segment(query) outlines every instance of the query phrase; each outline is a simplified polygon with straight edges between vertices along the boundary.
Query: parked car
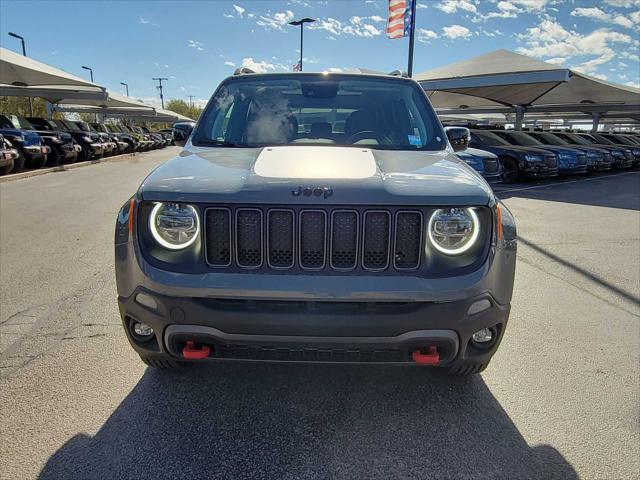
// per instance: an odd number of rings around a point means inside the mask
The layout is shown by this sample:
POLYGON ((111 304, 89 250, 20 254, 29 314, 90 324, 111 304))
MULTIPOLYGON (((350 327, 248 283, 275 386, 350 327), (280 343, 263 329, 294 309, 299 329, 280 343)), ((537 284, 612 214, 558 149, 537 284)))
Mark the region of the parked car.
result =
POLYGON ((514 183, 526 177, 531 178, 546 178, 558 176, 558 166, 556 154, 540 148, 516 146, 512 145, 502 138, 492 132, 484 130, 471 130, 470 146, 491 152, 498 156, 503 166, 504 172, 502 177, 504 183, 514 183))
POLYGON ((631 151, 628 149, 611 144, 602 144, 589 135, 580 133, 558 131, 553 133, 563 139, 567 140, 569 143, 594 146, 607 150, 612 156, 611 168, 623 168, 632 166, 633 159, 631 151))
POLYGON ((569 146, 557 146, 546 144, 541 144, 536 138, 529 136, 526 132, 507 130, 495 130, 492 132, 505 140, 510 144, 518 146, 540 148, 552 152, 556 154, 559 174, 583 174, 587 172, 587 158, 586 153, 578 149, 572 148, 569 146))
POLYGON ((18 150, 14 149, 9 141, 5 139, 1 133, 0 135, 0 175, 4 175, 12 171, 14 167, 14 162, 19 156, 18 150))
POLYGON ((0 132, 11 144, 18 152, 18 156, 14 161, 12 172, 17 172, 21 170, 26 166, 33 168, 39 168, 46 163, 48 153, 50 152, 50 148, 44 144, 41 137, 35 131, 29 130, 23 130, 15 127, 8 117, 4 115, 0 115, 0 132))
POLYGON ((503 169, 500 161, 496 155, 490 152, 473 148, 467 148, 466 150, 457 152, 457 156, 468 164, 484 177, 489 182, 500 182, 503 173, 503 169))
POLYGON ((116 134, 108 130, 104 124, 96 122, 93 122, 89 124, 94 131, 101 135, 106 135, 110 140, 116 144, 117 148, 117 154, 129 153, 133 152, 133 141, 127 142, 124 136, 116 134))
POLYGON ((186 141, 190 136, 196 124, 195 122, 178 122, 173 124, 172 128, 173 130, 173 135, 175 140, 186 141))
POLYGON ((578 149, 586 154, 588 171, 594 171, 611 170, 612 156, 608 150, 589 145, 570 144, 565 140, 550 132, 530 131, 526 133, 544 145, 555 146, 570 146, 575 149, 578 149))
POLYGON ((145 363, 158 368, 170 368, 182 362, 210 360, 271 360, 295 362, 347 362, 442 367, 458 375, 476 374, 486 368, 505 331, 513 285, 516 254, 515 222, 507 208, 499 202, 484 180, 454 155, 468 146, 469 130, 458 127, 443 129, 423 89, 413 80, 397 76, 297 74, 237 75, 222 82, 180 154, 152 172, 118 214, 115 233, 115 264, 120 312, 128 340, 145 363), (312 108, 317 118, 308 133, 298 131, 298 116, 312 108), (336 107, 350 112, 343 129, 334 124, 336 107))
POLYGON ((26 129, 28 125, 39 134, 51 149, 48 159, 49 163, 55 165, 62 163, 67 164, 74 163, 81 151, 81 147, 74 141, 72 136, 66 132, 60 131, 56 124, 49 120, 38 117, 29 117, 25 118, 19 118, 20 122, 26 129))
POLYGON ((158 132, 165 136, 165 138, 169 139, 170 143, 170 145, 175 145, 174 138, 174 133, 173 129, 163 129, 158 132))
POLYGON ((139 151, 146 151, 150 150, 154 142, 146 139, 144 135, 125 125, 120 125, 117 127, 121 131, 129 134, 136 139, 139 145, 139 151))
POLYGON ((630 149, 634 158, 632 162, 634 166, 640 165, 640 144, 631 139, 624 135, 614 134, 601 133, 594 137, 599 140, 601 138, 609 141, 616 145, 618 145, 630 149))
POLYGON ((60 120, 51 120, 60 130, 69 133, 73 138, 81 147, 81 151, 78 158, 83 161, 87 161, 93 159, 99 159, 103 156, 105 147, 98 134, 91 132, 84 132, 74 121, 60 120))
POLYGON ((117 143, 112 140, 109 135, 105 133, 97 132, 89 123, 82 121, 73 121, 82 131, 92 134, 97 135, 103 145, 104 149, 103 153, 103 157, 107 157, 113 155, 117 152, 117 143))

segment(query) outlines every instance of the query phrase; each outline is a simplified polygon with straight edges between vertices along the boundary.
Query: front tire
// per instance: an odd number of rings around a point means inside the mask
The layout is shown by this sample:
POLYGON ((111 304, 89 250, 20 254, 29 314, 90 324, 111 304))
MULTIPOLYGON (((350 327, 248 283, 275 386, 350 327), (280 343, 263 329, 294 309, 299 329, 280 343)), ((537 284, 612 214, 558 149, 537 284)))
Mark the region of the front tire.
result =
POLYGON ((453 367, 450 367, 447 372, 448 374, 458 376, 469 376, 478 374, 484 371, 488 366, 490 362, 488 361, 485 363, 472 363, 466 362, 453 367))
POLYGON ((518 164, 517 160, 511 158, 507 158, 503 160, 504 169, 503 178, 503 183, 508 184, 512 184, 517 182, 520 178, 520 173, 518 164))
POLYGON ((186 365, 185 362, 180 362, 164 356, 150 356, 148 357, 140 355, 140 357, 143 363, 152 368, 159 370, 174 370, 182 367, 186 365))

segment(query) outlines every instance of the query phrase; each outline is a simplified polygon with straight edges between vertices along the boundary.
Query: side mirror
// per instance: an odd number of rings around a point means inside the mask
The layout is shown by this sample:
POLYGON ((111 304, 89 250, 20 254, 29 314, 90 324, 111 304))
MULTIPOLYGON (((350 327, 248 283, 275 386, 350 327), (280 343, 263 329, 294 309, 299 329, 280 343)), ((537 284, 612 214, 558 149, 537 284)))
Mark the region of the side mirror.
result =
POLYGON ((187 137, 185 133, 179 130, 173 130, 173 137, 175 145, 183 147, 186 143, 187 137))
POLYGON ((470 132, 468 128, 462 127, 445 127, 445 132, 452 147, 455 152, 467 150, 470 140, 470 132))

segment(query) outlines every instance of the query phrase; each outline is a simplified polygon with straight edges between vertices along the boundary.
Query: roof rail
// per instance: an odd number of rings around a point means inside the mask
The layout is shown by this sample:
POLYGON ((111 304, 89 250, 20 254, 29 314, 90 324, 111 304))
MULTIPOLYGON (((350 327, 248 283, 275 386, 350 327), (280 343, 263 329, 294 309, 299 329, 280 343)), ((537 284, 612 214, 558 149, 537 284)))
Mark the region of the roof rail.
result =
POLYGON ((237 68, 234 72, 234 76, 237 75, 251 74, 255 74, 256 72, 246 67, 239 67, 241 68, 237 68))
POLYGON ((393 76, 399 76, 404 78, 408 78, 408 76, 407 72, 399 69, 398 69, 389 73, 388 75, 393 76))

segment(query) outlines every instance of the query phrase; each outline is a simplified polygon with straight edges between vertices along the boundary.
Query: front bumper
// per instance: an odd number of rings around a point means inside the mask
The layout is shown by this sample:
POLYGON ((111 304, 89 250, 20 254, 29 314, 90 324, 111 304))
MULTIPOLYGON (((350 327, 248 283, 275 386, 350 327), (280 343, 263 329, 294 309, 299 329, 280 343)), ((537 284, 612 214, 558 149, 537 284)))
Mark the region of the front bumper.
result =
POLYGON ((244 360, 263 361, 415 364, 412 353, 435 345, 438 353, 438 367, 465 361, 486 363, 498 347, 507 323, 510 306, 498 304, 488 293, 475 298, 452 302, 347 302, 263 301, 159 296, 143 289, 138 289, 131 297, 119 299, 120 312, 131 346, 143 356, 168 355, 184 361, 183 349, 189 340, 211 347, 207 360, 244 360), (470 341, 473 333, 485 327, 495 329, 496 338, 489 348, 479 348, 470 341), (130 324, 139 320, 153 328, 155 335, 151 341, 141 342, 130 335, 130 324), (152 296, 158 306, 154 309, 137 303, 136 298, 140 292, 152 296), (490 307, 474 315, 468 315, 469 306, 481 300, 490 302, 490 307))
POLYGON ((45 147, 37 145, 35 146, 23 146, 22 149, 25 155, 29 159, 35 160, 41 158, 49 152, 49 147, 45 147))

